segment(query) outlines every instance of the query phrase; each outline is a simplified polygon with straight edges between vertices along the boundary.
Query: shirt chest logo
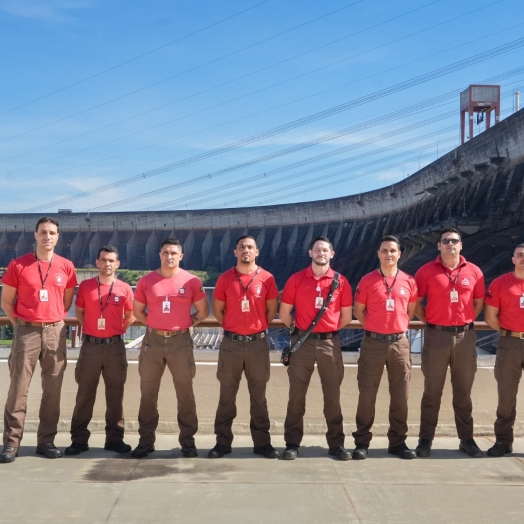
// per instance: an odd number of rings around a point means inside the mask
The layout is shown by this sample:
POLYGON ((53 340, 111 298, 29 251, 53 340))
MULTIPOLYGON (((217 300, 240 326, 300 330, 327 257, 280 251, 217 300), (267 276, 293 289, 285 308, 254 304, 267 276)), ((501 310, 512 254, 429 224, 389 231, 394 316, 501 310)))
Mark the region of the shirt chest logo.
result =
POLYGON ((257 296, 260 296, 262 291, 262 286, 258 285, 256 286, 255 287, 255 292, 257 296))
POLYGON ((405 289, 402 287, 400 287, 399 291, 401 295, 405 295, 405 289))
POLYGON ((56 273, 54 276, 56 285, 58 286, 62 286, 64 279, 64 275, 60 274, 61 273, 56 273))
POLYGON ((466 286, 470 286, 470 280, 469 282, 468 278, 464 277, 461 282, 461 285, 466 286))

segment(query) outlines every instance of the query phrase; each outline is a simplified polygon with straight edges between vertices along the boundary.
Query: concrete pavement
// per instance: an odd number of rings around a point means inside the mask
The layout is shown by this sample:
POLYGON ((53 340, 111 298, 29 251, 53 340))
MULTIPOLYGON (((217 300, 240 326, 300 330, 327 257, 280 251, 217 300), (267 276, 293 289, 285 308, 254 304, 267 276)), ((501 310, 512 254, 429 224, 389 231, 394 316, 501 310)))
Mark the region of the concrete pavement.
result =
MULTIPOLYGON (((328 456, 324 436, 306 436, 297 461, 270 460, 254 455, 250 438, 243 435, 235 439, 233 453, 223 459, 207 460, 207 452, 215 443, 212 435, 196 435, 200 456, 194 459, 182 458, 174 435, 160 435, 157 441, 157 451, 145 458, 138 460, 102 450, 104 435, 92 435, 89 451, 78 456, 49 460, 34 454, 36 434, 26 434, 17 460, 13 464, 0 465, 0 523, 79 523, 133 524, 182 522, 186 524, 199 524, 213 522, 233 524, 281 524, 286 522, 305 524, 391 523, 487 523, 521 524, 524 520, 524 438, 518 438, 513 455, 500 458, 472 459, 457 450, 457 439, 444 437, 436 438, 431 458, 404 461, 386 453, 387 439, 380 437, 373 440, 369 458, 364 461, 340 462, 328 456)), ((61 432, 55 442, 63 448, 69 443, 69 435, 61 432)), ((481 437, 476 440, 484 451, 491 445, 493 438, 481 437)), ((273 444, 281 449, 285 446, 282 437, 276 435, 273 444)), ((138 441, 136 434, 125 439, 134 446, 138 441)), ((414 447, 417 440, 411 437, 407 443, 414 447)))

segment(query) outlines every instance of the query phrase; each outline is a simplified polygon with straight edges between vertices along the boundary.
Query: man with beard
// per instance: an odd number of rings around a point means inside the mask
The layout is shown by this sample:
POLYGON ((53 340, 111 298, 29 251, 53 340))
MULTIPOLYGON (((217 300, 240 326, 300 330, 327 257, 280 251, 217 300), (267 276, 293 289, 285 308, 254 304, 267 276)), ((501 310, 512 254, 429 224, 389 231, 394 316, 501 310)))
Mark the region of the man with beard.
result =
POLYGON ((364 276, 357 287, 355 296, 354 315, 362 324, 365 330, 358 362, 358 377, 359 397, 356 418, 357 429, 353 434, 356 446, 351 458, 359 460, 367 458, 369 445, 372 437, 371 429, 374 421, 376 397, 385 366, 388 376, 390 397, 388 438, 389 442, 388 453, 407 459, 415 458, 415 452, 406 447, 408 407, 408 395, 411 372, 410 346, 406 334, 409 324, 414 315, 418 296, 415 279, 398 269, 398 264, 401 254, 399 241, 395 236, 387 235, 382 238, 377 254, 380 262, 380 267, 364 276))
MULTIPOLYGON (((344 368, 338 331, 352 320, 352 297, 350 284, 345 277, 339 275, 340 285, 335 291, 326 311, 300 348, 290 356, 288 374, 290 383, 288 407, 284 426, 286 447, 283 458, 287 460, 296 460, 303 435, 303 419, 306 407, 306 394, 315 363, 321 380, 324 399, 324 413, 327 425, 326 436, 329 448, 328 453, 340 460, 349 460, 351 455, 344 447, 343 418, 340 403, 340 387, 344 373, 344 368)), ((279 314, 281 320, 288 326, 295 325, 297 331, 290 341, 293 346, 308 329, 317 315, 328 295, 335 273, 330 267, 330 262, 335 253, 329 239, 325 237, 317 237, 312 242, 308 253, 313 262, 307 268, 291 276, 284 287, 279 314), (294 307, 295 311, 294 319, 292 313, 294 307)))
POLYGON ((232 451, 231 444, 233 440, 232 424, 236 414, 236 397, 243 371, 245 374, 250 395, 250 428, 254 446, 253 453, 269 458, 279 458, 279 452, 273 448, 269 431, 270 424, 265 393, 270 374, 269 346, 267 340, 267 330, 269 323, 276 317, 278 292, 273 275, 256 265, 256 258, 259 253, 254 237, 245 234, 237 240, 234 252, 237 262, 236 266, 227 271, 219 277, 214 291, 213 310, 215 317, 224 328, 224 336, 221 343, 217 373, 217 377, 220 382, 220 397, 215 421, 216 445, 208 454, 208 458, 220 458, 232 451))

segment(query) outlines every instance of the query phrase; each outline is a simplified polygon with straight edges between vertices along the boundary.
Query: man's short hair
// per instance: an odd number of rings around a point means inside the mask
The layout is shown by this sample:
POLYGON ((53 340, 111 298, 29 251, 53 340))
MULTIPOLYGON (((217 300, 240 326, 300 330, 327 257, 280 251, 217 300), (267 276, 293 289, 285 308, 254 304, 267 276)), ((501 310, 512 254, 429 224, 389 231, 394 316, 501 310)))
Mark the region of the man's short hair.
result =
POLYGON ((57 231, 59 231, 59 222, 53 218, 49 217, 45 216, 47 217, 41 217, 37 222, 35 228, 35 232, 38 232, 39 225, 45 223, 50 223, 54 224, 57 228, 57 231))
POLYGON ((255 238, 253 236, 249 235, 245 234, 247 235, 243 235, 238 238, 235 243, 235 247, 238 246, 239 242, 245 239, 251 239, 254 241, 255 245, 255 247, 257 247, 257 243, 255 238))
POLYGON ((524 243, 522 243, 518 245, 514 248, 514 252, 518 249, 520 248, 524 248, 524 243))
POLYGON ((447 227, 440 232, 440 236, 439 239, 442 239, 442 236, 446 233, 454 233, 458 235, 460 240, 461 240, 461 235, 459 231, 456 228, 452 227, 447 227))
POLYGON ((319 241, 325 242, 329 244, 331 250, 333 251, 333 245, 331 241, 327 237, 323 236, 318 236, 312 240, 309 247, 309 250, 312 250, 315 243, 319 241))
POLYGON ((98 252, 97 259, 97 260, 100 259, 101 252, 115 253, 116 255, 117 260, 119 260, 119 254, 118 249, 114 246, 110 245, 106 245, 101 247, 98 252))
POLYGON ((177 239, 171 238, 165 238, 167 239, 163 240, 160 246, 160 251, 166 245, 172 245, 180 247, 180 252, 184 251, 183 250, 183 247, 181 242, 177 239))
POLYGON ((379 248, 380 249, 381 244, 384 242, 392 242, 396 243, 399 250, 400 251, 401 251, 401 247, 399 239, 396 236, 392 235, 384 235, 380 241, 379 248))

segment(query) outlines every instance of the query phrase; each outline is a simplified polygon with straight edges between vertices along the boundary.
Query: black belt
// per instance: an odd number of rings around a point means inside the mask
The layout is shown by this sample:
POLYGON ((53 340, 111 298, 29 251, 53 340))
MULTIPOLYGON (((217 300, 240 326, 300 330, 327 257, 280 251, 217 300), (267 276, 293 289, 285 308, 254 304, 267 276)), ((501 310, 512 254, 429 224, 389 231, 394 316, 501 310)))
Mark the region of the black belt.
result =
POLYGON ((393 341, 397 341, 402 338, 404 337, 404 333, 387 334, 387 335, 369 331, 365 329, 365 335, 372 339, 375 339, 382 342, 393 341))
POLYGON ((230 331, 224 330, 224 336, 229 339, 233 341, 238 341, 247 342, 265 338, 267 333, 262 332, 250 335, 241 335, 230 331))
MULTIPOLYGON (((308 339, 319 340, 326 340, 335 338, 338 334, 338 331, 334 331, 332 332, 314 333, 310 333, 308 337, 307 336, 308 339)), ((296 335, 300 336, 306 332, 303 330, 297 329, 296 331, 296 335)))
POLYGON ((436 325, 426 322, 426 326, 431 329, 447 332, 454 333, 461 333, 465 331, 474 329, 474 323, 472 322, 468 324, 460 326, 446 326, 436 325))
POLYGON ((520 332, 512 331, 501 328, 500 331, 500 335, 506 337, 512 337, 522 339, 524 339, 524 332, 520 332))
POLYGON ((110 337, 105 338, 101 338, 95 337, 85 334, 83 334, 83 340, 92 344, 100 345, 107 344, 112 344, 118 342, 122 340, 122 335, 118 335, 110 337))

